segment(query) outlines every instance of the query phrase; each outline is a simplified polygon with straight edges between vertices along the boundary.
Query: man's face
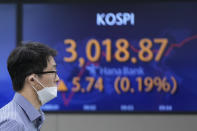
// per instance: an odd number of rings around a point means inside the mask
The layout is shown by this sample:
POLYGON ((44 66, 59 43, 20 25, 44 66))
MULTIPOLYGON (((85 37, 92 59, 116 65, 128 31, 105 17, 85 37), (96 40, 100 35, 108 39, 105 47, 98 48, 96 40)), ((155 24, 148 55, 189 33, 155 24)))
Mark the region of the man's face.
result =
MULTIPOLYGON (((57 86, 57 82, 59 81, 59 76, 55 73, 45 73, 47 74, 43 74, 39 77, 36 78, 41 82, 41 83, 44 87, 48 87, 57 86)), ((57 71, 56 68, 56 63, 53 57, 51 56, 50 55, 49 60, 47 64, 47 66, 43 71, 43 72, 52 71, 57 71)), ((37 82, 37 86, 39 90, 44 88, 39 84, 37 82)))

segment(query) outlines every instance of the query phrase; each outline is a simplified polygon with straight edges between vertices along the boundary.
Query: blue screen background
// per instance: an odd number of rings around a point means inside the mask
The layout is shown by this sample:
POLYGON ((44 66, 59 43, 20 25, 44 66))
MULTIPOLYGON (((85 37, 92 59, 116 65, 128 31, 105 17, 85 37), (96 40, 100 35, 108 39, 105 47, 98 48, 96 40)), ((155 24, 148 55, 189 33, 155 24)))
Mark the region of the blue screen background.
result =
POLYGON ((6 66, 7 59, 11 51, 15 48, 16 42, 16 6, 13 4, 0 4, 0 19, 1 17, 0 24, 0 64, 0 107, 1 107, 8 103, 12 98, 14 94, 11 81, 9 74, 7 70, 7 64, 6 66))
MULTIPOLYGON (((58 51, 57 57, 55 58, 58 65, 57 68, 60 79, 67 85, 69 91, 65 92, 58 92, 58 97, 42 107, 46 111, 65 112, 125 112, 159 112, 163 111, 178 112, 197 112, 197 106, 196 101, 197 95, 196 84, 197 62, 196 58, 197 40, 197 18, 193 15, 197 10, 197 3, 185 2, 180 3, 166 2, 160 2, 156 3, 146 3, 124 4, 57 4, 24 4, 23 9, 23 41, 38 41, 46 44, 58 51), (107 63, 104 56, 96 63, 88 62, 85 52, 87 41, 94 38, 100 43, 107 38, 112 39, 112 51, 115 52, 115 43, 118 38, 126 38, 135 49, 140 50, 139 41, 143 38, 148 38, 152 40, 155 38, 168 38, 168 45, 165 50, 163 57, 159 62, 151 61, 146 63, 139 60, 136 65, 129 62, 120 63, 113 59, 111 63, 107 63), (130 79, 132 87, 136 90, 137 86, 135 79, 140 76, 144 78, 147 76, 153 77, 157 76, 161 77, 166 77, 172 86, 172 83, 169 77, 174 76, 178 84, 178 91, 173 95, 163 92, 157 92, 155 86, 151 92, 141 92, 137 91, 133 94, 129 92, 118 95, 114 89, 114 81, 117 75, 107 75, 101 74, 101 70, 105 67, 110 69, 114 68, 121 69, 125 67, 142 69, 144 71, 139 75, 119 75, 122 77, 126 76, 130 79), (117 26, 96 26, 96 13, 107 13, 111 12, 114 13, 123 12, 133 12, 135 15, 135 25, 117 26), (88 83, 84 80, 88 75, 97 79, 101 76, 104 81, 104 90, 102 93, 95 89, 87 93, 74 93, 70 91, 73 85, 72 82, 73 77, 80 74, 81 80, 80 85, 85 88, 88 83), (78 66, 78 61, 71 63, 64 62, 63 57, 71 55, 64 50, 69 47, 64 44, 64 39, 72 39, 76 41, 77 45, 77 52, 80 57, 84 57, 87 65, 83 68, 78 66)), ((9 91, 8 90, 0 90, 0 96, 4 99, 0 104, 3 105, 10 100, 13 93, 10 88, 9 95, 7 98, 2 94, 9 91)), ((131 56, 137 58, 138 54, 134 50, 130 50, 131 56)), ((153 50, 158 50, 160 46, 153 46, 153 50)), ((9 76, 5 79, 10 82, 9 76)), ((106 49, 101 45, 102 51, 106 49)))

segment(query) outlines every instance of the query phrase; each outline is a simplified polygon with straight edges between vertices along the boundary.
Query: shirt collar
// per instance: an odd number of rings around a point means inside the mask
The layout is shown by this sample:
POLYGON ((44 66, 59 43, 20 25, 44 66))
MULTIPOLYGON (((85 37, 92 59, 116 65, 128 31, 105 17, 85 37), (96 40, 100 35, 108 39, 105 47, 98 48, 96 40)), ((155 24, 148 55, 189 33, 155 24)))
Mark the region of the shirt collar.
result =
POLYGON ((24 110, 31 122, 32 122, 37 119, 41 117, 42 119, 43 121, 44 119, 44 114, 41 109, 39 110, 35 109, 35 107, 26 99, 21 95, 20 94, 16 92, 14 97, 13 100, 24 110))

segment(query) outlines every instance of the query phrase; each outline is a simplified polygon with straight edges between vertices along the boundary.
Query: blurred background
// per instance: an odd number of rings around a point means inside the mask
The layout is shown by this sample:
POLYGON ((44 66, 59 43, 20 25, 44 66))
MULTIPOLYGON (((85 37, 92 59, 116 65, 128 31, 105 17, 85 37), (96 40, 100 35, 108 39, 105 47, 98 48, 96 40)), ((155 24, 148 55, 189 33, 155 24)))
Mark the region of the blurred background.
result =
POLYGON ((197 40, 197 18, 195 14, 197 11, 197 2, 193 1, 179 0, 168 1, 160 0, 152 0, 148 1, 142 0, 131 1, 93 0, 94 1, 85 0, 81 1, 75 0, 0 0, 0 67, 1 71, 0 76, 0 108, 12 100, 14 93, 9 75, 6 66, 6 62, 10 52, 22 42, 33 41, 37 41, 45 44, 57 50, 58 54, 56 58, 57 68, 60 79, 58 86, 58 97, 46 104, 42 108, 46 115, 46 119, 42 131, 133 131, 176 131, 195 130, 197 117, 197 91, 196 86, 197 62, 196 58, 197 40))

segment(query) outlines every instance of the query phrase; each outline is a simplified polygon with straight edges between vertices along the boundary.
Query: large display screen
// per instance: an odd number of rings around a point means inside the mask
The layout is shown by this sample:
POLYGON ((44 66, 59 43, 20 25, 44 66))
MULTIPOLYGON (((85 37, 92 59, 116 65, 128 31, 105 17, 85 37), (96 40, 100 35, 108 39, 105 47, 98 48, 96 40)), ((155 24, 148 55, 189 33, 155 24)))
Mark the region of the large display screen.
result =
POLYGON ((0 4, 0 108, 9 102, 12 98, 14 94, 14 92, 12 88, 12 83, 9 74, 7 70, 7 65, 6 65, 9 54, 15 47, 16 43, 16 5, 14 4, 0 4))
POLYGON ((106 3, 84 4, 25 4, 23 7, 23 41, 38 41, 46 44, 58 51, 56 59, 58 73, 61 80, 58 85, 58 97, 43 106, 43 110, 57 112, 197 112, 197 91, 196 86, 197 76, 197 55, 196 51, 197 47, 197 17, 194 16, 197 11, 197 3, 193 2, 183 2, 179 3, 167 2, 150 3, 146 2, 145 3, 115 4, 106 3))

